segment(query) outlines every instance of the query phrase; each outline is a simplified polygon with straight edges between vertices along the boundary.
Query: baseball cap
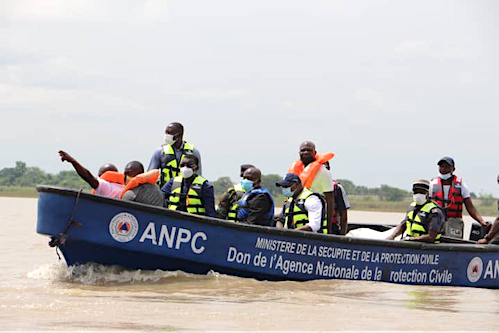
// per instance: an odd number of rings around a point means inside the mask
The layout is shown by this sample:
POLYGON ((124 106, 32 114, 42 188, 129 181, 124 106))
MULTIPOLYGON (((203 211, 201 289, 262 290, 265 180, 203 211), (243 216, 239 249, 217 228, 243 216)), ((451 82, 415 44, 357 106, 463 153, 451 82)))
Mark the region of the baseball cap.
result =
POLYGON ((276 186, 287 187, 288 187, 295 183, 300 183, 301 185, 301 180, 298 175, 297 175, 293 173, 288 173, 281 181, 277 182, 276 181, 276 186))
POLYGON ((445 162, 452 166, 452 167, 456 167, 455 166, 453 158, 452 158, 448 156, 444 156, 446 157, 442 157, 437 164, 438 165, 439 165, 443 162, 445 162))

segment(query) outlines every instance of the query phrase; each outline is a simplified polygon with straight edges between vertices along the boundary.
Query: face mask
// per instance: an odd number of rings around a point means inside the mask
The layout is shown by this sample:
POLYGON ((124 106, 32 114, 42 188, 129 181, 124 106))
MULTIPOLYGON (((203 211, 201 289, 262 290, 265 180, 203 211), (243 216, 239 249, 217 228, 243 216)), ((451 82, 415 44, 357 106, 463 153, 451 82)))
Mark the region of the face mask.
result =
POLYGON ((172 145, 177 140, 174 140, 174 135, 168 134, 165 133, 164 136, 164 142, 167 144, 172 145))
POLYGON ((441 174, 440 172, 440 178, 444 180, 446 180, 452 177, 452 173, 445 174, 441 174))
POLYGON ((193 169, 188 167, 181 167, 180 169, 180 173, 181 173, 183 178, 190 178, 194 173, 193 169))
POLYGON ((240 183, 241 183, 241 185, 246 192, 248 192, 252 190, 254 185, 252 181, 246 179, 242 179, 240 183))
POLYGON ((416 202, 417 205, 421 205, 425 203, 426 201, 426 196, 427 195, 418 193, 419 194, 413 194, 413 198, 414 202, 416 202))
POLYGON ((289 188, 291 187, 283 187, 282 189, 282 193, 285 197, 289 197, 293 196, 294 192, 289 188))

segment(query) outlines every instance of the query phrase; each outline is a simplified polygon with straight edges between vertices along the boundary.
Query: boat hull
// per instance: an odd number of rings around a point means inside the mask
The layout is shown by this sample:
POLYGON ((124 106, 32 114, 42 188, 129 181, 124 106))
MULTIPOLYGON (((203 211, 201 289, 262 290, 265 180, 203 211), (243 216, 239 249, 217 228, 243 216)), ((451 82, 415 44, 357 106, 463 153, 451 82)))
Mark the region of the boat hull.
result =
POLYGON ((69 266, 91 262, 109 265, 117 265, 137 269, 180 270, 204 275, 211 270, 230 275, 267 280, 287 280, 342 279, 391 282, 404 284, 461 286, 499 288, 499 246, 490 245, 438 244, 359 239, 348 237, 302 232, 228 222, 145 205, 102 197, 74 191, 41 186, 37 188, 39 192, 37 233, 57 237, 63 232, 74 213, 74 220, 80 223, 80 227, 72 226, 68 229, 65 242, 59 246, 69 266))

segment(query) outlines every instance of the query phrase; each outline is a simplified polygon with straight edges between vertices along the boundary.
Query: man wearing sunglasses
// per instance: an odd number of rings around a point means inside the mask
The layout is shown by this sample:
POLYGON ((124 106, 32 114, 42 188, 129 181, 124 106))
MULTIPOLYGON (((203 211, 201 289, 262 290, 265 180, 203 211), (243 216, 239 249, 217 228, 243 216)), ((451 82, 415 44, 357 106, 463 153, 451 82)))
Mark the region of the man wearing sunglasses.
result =
POLYGON ((180 175, 169 180, 161 189, 165 196, 166 201, 165 206, 170 209, 175 210, 182 211, 198 215, 216 217, 216 213, 214 205, 214 190, 212 185, 204 178, 197 173, 199 169, 199 158, 193 154, 185 154, 180 163, 180 175))

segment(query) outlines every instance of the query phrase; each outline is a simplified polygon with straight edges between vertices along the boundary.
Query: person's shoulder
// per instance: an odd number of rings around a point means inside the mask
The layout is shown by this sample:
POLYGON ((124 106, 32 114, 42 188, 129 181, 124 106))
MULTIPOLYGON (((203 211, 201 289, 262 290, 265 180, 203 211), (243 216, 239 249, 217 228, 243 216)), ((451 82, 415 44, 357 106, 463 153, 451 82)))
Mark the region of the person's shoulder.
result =
POLYGON ((430 180, 430 185, 438 183, 438 178, 440 177, 435 177, 430 180))

